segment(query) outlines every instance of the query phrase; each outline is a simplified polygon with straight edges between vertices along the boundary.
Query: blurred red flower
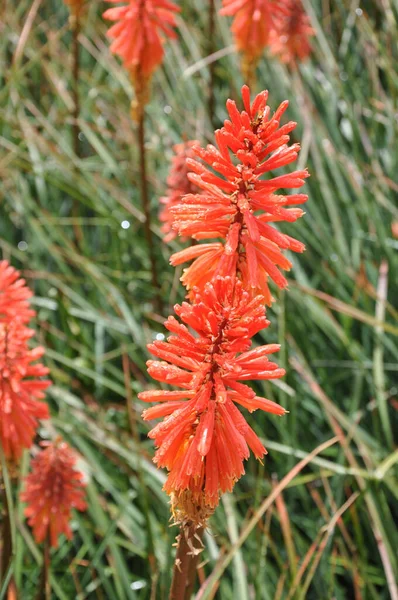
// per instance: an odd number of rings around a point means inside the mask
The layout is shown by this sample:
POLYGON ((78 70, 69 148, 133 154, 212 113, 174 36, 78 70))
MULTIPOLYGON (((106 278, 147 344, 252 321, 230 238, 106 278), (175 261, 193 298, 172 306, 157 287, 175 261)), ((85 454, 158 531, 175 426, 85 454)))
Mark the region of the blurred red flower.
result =
POLYGON ((235 17, 231 29, 234 35, 237 48, 248 57, 255 59, 259 57, 268 43, 271 32, 277 19, 284 11, 283 3, 272 0, 223 0, 223 7, 220 12, 221 15, 231 16, 235 17))
POLYGON ((275 27, 271 33, 269 42, 272 53, 279 56, 281 61, 294 67, 298 61, 303 61, 311 54, 311 45, 309 39, 316 33, 311 26, 309 17, 308 17, 300 0, 284 0, 286 11, 275 23, 275 27))
POLYGON ((21 455, 24 448, 31 448, 39 420, 49 418, 48 405, 37 400, 45 397, 43 392, 50 384, 49 380, 37 379, 48 374, 49 370, 40 363, 35 363, 44 353, 44 348, 38 347, 29 351, 28 340, 34 335, 34 331, 21 324, 17 319, 10 323, 0 323, 0 439, 4 453, 9 459, 18 459, 21 455))
POLYGON ((268 92, 264 91, 257 95, 251 104, 249 88, 243 85, 242 94, 245 110, 240 113, 232 100, 227 100, 227 109, 231 120, 226 120, 223 127, 215 132, 217 147, 208 144, 206 149, 196 146, 192 149, 202 161, 210 166, 212 170, 195 160, 187 159, 190 180, 203 191, 199 194, 189 194, 170 209, 175 218, 173 225, 180 235, 189 236, 196 240, 220 238, 226 241, 205 243, 182 250, 171 257, 171 264, 175 266, 194 259, 193 264, 185 270, 181 280, 189 291, 195 286, 202 287, 215 276, 238 276, 252 295, 262 294, 268 306, 273 300, 268 287, 269 276, 281 289, 287 286, 287 281, 278 268, 289 270, 292 263, 283 255, 282 250, 304 251, 305 245, 276 229, 270 223, 285 221, 294 222, 305 213, 295 205, 305 202, 308 197, 303 194, 282 195, 278 190, 300 188, 308 176, 307 170, 300 170, 266 179, 262 177, 295 161, 300 148, 299 144, 288 145, 290 132, 297 126, 292 120, 281 127, 280 122, 289 102, 283 102, 273 114, 267 104, 268 92))
POLYGON ((4 452, 7 458, 17 460, 21 455, 24 448, 28 448, 32 445, 39 419, 49 418, 48 405, 38 401, 44 397, 44 390, 50 385, 50 381, 38 379, 48 374, 49 370, 40 363, 35 363, 44 353, 44 349, 40 347, 29 349, 28 342, 34 334, 34 330, 27 328, 26 324, 35 313, 29 306, 28 300, 32 295, 24 280, 19 278, 19 273, 5 261, 0 261, 0 441, 4 452))
POLYGON ((83 512, 86 508, 83 474, 76 470, 77 454, 63 441, 58 439, 53 442, 42 442, 43 449, 32 462, 32 471, 25 479, 25 489, 21 495, 21 500, 27 504, 25 512, 29 524, 33 529, 33 534, 37 543, 43 542, 48 535, 51 547, 57 547, 59 535, 64 534, 69 540, 73 536, 70 527, 71 514, 72 508, 83 512))
POLYGON ((159 216, 160 220, 163 224, 161 230, 165 235, 164 240, 166 243, 174 239, 177 235, 172 226, 174 219, 171 209, 177 204, 180 203, 184 195, 199 192, 199 188, 190 181, 188 177, 189 169, 186 163, 187 158, 194 158, 192 147, 200 143, 194 140, 174 145, 173 149, 175 154, 167 181, 168 188, 165 196, 159 199, 163 207, 159 216))
MULTIPOLYGON (((113 40, 110 48, 113 53, 118 55, 123 59, 125 67, 131 69, 135 74, 139 73, 141 78, 149 78, 153 72, 162 62, 164 53, 163 47, 162 34, 170 38, 177 38, 173 28, 176 24, 174 14, 180 10, 174 3, 167 0, 130 0, 127 5, 111 8, 103 13, 104 18, 115 22, 106 35, 113 40)), ((114 4, 120 0, 105 0, 114 4)))
POLYGON ((256 434, 246 422, 236 404, 246 407, 250 412, 259 409, 282 416, 286 411, 272 401, 257 397, 254 391, 241 381, 252 379, 274 379, 282 377, 286 372, 268 359, 268 355, 277 351, 280 347, 275 344, 261 346, 249 351, 252 336, 269 324, 265 316, 264 300, 260 295, 251 300, 240 281, 228 277, 216 279, 201 291, 195 289, 195 304, 175 305, 175 311, 182 323, 170 316, 164 325, 172 334, 166 342, 156 341, 148 346, 149 351, 163 361, 148 361, 148 372, 156 380, 179 387, 180 391, 155 390, 139 393, 139 398, 146 402, 162 403, 143 412, 146 420, 165 417, 149 434, 158 448, 154 459, 158 466, 169 469, 169 476, 164 488, 173 498, 174 509, 193 519, 192 507, 202 510, 202 519, 217 506, 220 493, 231 491, 235 483, 244 473, 243 461, 249 457, 249 447, 257 458, 262 458, 266 451, 256 434), (196 332, 197 337, 190 333, 187 326, 196 332))

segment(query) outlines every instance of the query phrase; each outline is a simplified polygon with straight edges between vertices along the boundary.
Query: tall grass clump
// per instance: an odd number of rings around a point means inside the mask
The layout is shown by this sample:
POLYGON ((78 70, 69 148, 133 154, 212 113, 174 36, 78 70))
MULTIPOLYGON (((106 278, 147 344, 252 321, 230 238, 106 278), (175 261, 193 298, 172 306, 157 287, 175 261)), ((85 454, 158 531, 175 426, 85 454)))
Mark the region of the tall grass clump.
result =
MULTIPOLYGON (((53 382, 38 401, 52 417, 36 421, 32 447, 22 450, 16 470, 2 450, 1 528, 8 528, 6 570, 0 585, 0 596, 9 588, 28 600, 47 590, 55 598, 167 599, 172 589, 199 599, 397 598, 396 520, 397 504, 397 325, 396 140, 397 132, 397 8, 391 3, 297 2, 304 26, 294 29, 285 9, 276 19, 266 43, 252 62, 252 98, 269 88, 270 119, 280 103, 290 100, 279 127, 295 122, 289 147, 302 146, 291 165, 275 166, 257 178, 262 182, 308 169, 304 190, 310 200, 304 204, 271 204, 253 210, 256 221, 238 213, 229 188, 214 192, 214 178, 229 183, 229 173, 242 162, 227 149, 221 160, 207 144, 218 146, 214 130, 234 118, 225 114, 225 99, 234 100, 238 114, 248 111, 241 97, 243 55, 231 26, 238 15, 220 13, 227 3, 199 1, 177 3, 181 11, 173 13, 178 41, 170 41, 158 30, 164 52, 160 66, 153 71, 145 114, 144 141, 148 211, 142 205, 142 167, 137 124, 131 120, 130 102, 137 98, 130 72, 109 49, 108 27, 101 15, 106 7, 85 1, 79 34, 79 156, 75 154, 71 133, 75 120, 72 38, 68 7, 54 0, 22 1, 0 7, 0 256, 19 271, 33 293, 28 306, 34 336, 25 342, 29 353, 42 346, 47 353, 36 361, 51 371, 37 380, 53 382), (85 491, 86 511, 70 511, 71 540, 61 532, 57 547, 36 539, 21 494, 47 443, 66 443, 71 450, 85 491), (216 346, 207 380, 217 384, 218 405, 203 402, 197 421, 187 420, 193 448, 185 471, 160 468, 164 420, 189 404, 207 365, 185 351, 191 342, 190 352, 206 356, 209 343, 216 346), (216 444, 229 448, 233 438, 235 463, 223 462, 221 494, 215 492, 205 527, 193 527, 174 549, 177 527, 170 527, 170 498, 178 521, 185 480, 203 501, 202 459, 197 461, 196 448, 209 457, 216 444), (147 373, 148 351, 168 352, 163 320, 169 313, 170 337, 183 341, 173 373, 186 380, 185 387, 156 381, 147 373), (198 139, 189 162, 191 200, 186 205, 167 181, 175 146, 198 139), (246 308, 250 314, 230 353, 223 353, 234 339, 229 330, 221 345, 211 340, 220 315, 229 307, 238 321, 246 308), (254 379, 256 360, 271 365, 271 355, 250 356, 268 346, 281 347, 267 374, 287 372, 283 377, 254 379), (254 288, 253 273, 269 291, 265 328, 264 303, 249 305, 261 291, 254 288), (305 212, 304 218, 266 221, 275 208, 305 212), (201 213, 216 227, 214 237, 193 237, 197 217, 206 236, 201 213), (157 278, 155 287, 145 227, 148 213, 157 278), (243 420, 228 438, 219 423, 230 423, 229 411, 243 420), (168 232, 156 216, 164 206, 170 207, 168 232), (179 577, 174 562, 189 553, 184 576, 179 577), (286 50, 308 48, 312 50, 286 61, 286 50), (257 444, 247 457, 245 436, 257 444), (214 271, 198 263, 206 253, 214 271), (166 392, 180 395, 163 402, 158 397, 166 392), (262 462, 255 459, 264 447, 269 452, 262 462), (307 249, 298 253, 289 238, 307 249), (153 301, 159 293, 162 312, 153 301), (161 489, 172 485, 171 497, 161 489), (168 205, 159 198, 174 198, 168 205)), ((268 194, 290 198, 303 190, 281 187, 268 194)), ((157 355, 153 362, 173 363, 157 355)))

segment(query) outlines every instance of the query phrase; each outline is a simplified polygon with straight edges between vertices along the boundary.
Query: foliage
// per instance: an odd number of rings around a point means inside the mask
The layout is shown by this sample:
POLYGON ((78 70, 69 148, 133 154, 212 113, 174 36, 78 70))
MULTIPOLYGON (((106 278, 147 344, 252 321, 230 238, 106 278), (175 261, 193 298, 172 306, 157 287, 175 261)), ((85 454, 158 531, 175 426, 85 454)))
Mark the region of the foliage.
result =
MULTIPOLYGON (((275 59, 264 55, 257 68, 258 89, 269 88, 272 107, 289 98, 289 116, 298 122, 296 141, 303 140, 299 166, 308 168, 306 216, 295 225, 294 235, 305 243, 308 250, 293 261, 288 293, 278 291, 278 302, 268 311, 272 326, 257 336, 257 344, 281 342, 278 363, 288 371, 281 383, 256 382, 256 394, 275 400, 291 412, 283 419, 256 412, 254 429, 270 452, 263 465, 250 458, 244 477, 216 511, 205 539, 203 578, 211 573, 221 555, 233 547, 232 560, 219 582, 218 597, 223 598, 389 598, 396 574, 397 454, 392 441, 397 422, 397 294, 398 242, 392 235, 391 224, 398 219, 396 200, 398 157, 396 150, 398 78, 396 70, 397 9, 391 0, 378 4, 368 1, 360 9, 345 1, 316 3, 304 2, 316 32, 311 60, 292 74, 275 59), (299 460, 336 434, 339 440, 314 459, 284 489, 239 548, 237 537, 271 491, 299 460)), ((128 75, 108 50, 101 5, 89 2, 81 33, 80 134, 83 159, 73 153, 70 130, 73 105, 67 8, 54 0, 19 1, 14 7, 7 3, 0 44, 1 67, 0 112, 0 243, 3 257, 22 270, 34 292, 39 342, 47 348, 46 361, 55 383, 48 393, 54 426, 79 453, 90 479, 87 489, 88 513, 75 515, 73 541, 64 541, 52 555, 53 598, 151 598, 166 598, 173 558, 169 550, 177 530, 170 528, 168 498, 161 490, 165 475, 152 462, 152 442, 146 438, 150 426, 139 418, 144 405, 136 396, 148 384, 146 343, 164 336, 163 319, 184 294, 168 256, 182 247, 177 239, 165 246, 158 222, 154 228, 165 315, 155 314, 138 184, 138 148, 128 109, 132 93, 128 75), (74 202, 79 204, 78 216, 71 213, 74 202)), ((165 191, 172 145, 184 139, 212 140, 207 108, 208 68, 205 9, 202 1, 183 2, 178 19, 180 42, 167 44, 165 66, 154 75, 148 118, 147 142, 153 216, 165 191)), ((228 18, 218 16, 215 71, 216 123, 223 123, 226 97, 240 98, 239 58, 233 49, 228 18)), ((23 518, 23 506, 14 497, 16 522, 15 578, 25 598, 33 598, 40 575, 41 554, 23 518)), ((20 476, 27 473, 29 458, 25 454, 20 476)))

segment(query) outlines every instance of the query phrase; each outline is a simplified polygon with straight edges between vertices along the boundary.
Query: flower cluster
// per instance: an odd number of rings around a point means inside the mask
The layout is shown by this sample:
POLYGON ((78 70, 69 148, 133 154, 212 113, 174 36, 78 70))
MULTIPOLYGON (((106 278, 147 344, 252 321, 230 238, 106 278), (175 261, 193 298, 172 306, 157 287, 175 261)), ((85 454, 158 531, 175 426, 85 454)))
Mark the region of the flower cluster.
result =
POLYGON ((227 107, 230 118, 215 134, 216 146, 210 145, 205 148, 195 145, 190 148, 199 160, 186 158, 190 182, 200 190, 196 193, 188 193, 169 208, 174 218, 173 226, 180 235, 206 241, 176 253, 170 258, 173 266, 193 259, 192 265, 183 273, 182 280, 188 289, 190 301, 174 307, 179 320, 172 316, 164 324, 171 334, 166 341, 155 341, 148 346, 151 353, 161 360, 148 360, 148 372, 156 381, 180 388, 176 390, 150 390, 138 394, 141 401, 159 403, 143 412, 144 420, 164 419, 149 432, 157 448, 154 460, 158 466, 167 468, 169 474, 164 488, 171 496, 175 520, 203 525, 214 510, 222 493, 232 490, 235 483, 244 473, 244 462, 251 452, 260 460, 267 452, 237 406, 253 411, 257 409, 281 416, 286 411, 273 401, 259 397, 245 382, 252 379, 265 380, 281 378, 285 372, 268 357, 280 348, 274 343, 251 349, 252 337, 269 325, 264 308, 273 300, 267 283, 270 277, 281 289, 288 283, 279 269, 289 269, 291 264, 282 251, 288 250, 303 252, 304 244, 281 232, 273 224, 280 221, 294 222, 304 213, 296 206, 308 200, 306 195, 294 193, 286 195, 281 192, 301 187, 309 173, 305 169, 275 176, 274 171, 295 161, 300 144, 288 145, 295 122, 280 123, 289 103, 283 102, 273 114, 267 104, 268 92, 260 92, 251 103, 249 87, 243 86, 242 91, 244 110, 240 112, 234 101, 228 100, 227 107))
POLYGON ((308 176, 307 169, 276 176, 271 175, 274 171, 295 161, 300 148, 299 144, 288 145, 289 135, 297 124, 291 121, 281 126, 280 121, 288 106, 288 101, 284 101, 273 114, 267 103, 268 93, 264 91, 257 95, 251 104, 249 88, 243 85, 242 92, 244 111, 239 112, 234 101, 228 100, 226 105, 231 120, 226 120, 223 127, 215 132, 216 146, 208 145, 206 149, 194 145, 193 152, 204 162, 188 159, 187 164, 192 172, 189 176, 192 183, 203 191, 199 194, 189 194, 169 210, 174 216, 173 227, 182 235, 198 240, 219 238, 223 241, 205 243, 182 250, 171 257, 171 264, 175 266, 193 259, 193 264, 183 272, 182 281, 189 291, 195 286, 202 287, 215 276, 231 276, 237 273, 251 295, 262 294, 268 306, 273 299, 268 286, 269 277, 280 288, 286 287, 287 281, 279 269, 290 270, 291 263, 282 252, 288 250, 301 253, 305 248, 302 243, 276 229, 271 223, 283 221, 294 222, 305 213, 296 206, 308 200, 305 194, 282 194, 280 189, 292 189, 301 187, 308 176), (207 168, 203 163, 207 163, 212 169, 207 168))
POLYGON ((235 16, 231 29, 234 35, 237 48, 245 54, 248 58, 257 59, 261 54, 264 48, 268 43, 272 31, 278 18, 285 12, 283 2, 276 2, 273 0, 223 0, 223 7, 220 12, 221 15, 230 16, 235 16))
MULTIPOLYGON (((152 74, 161 63, 164 55, 163 44, 163 37, 176 38, 174 27, 176 26, 175 15, 180 9, 172 2, 168 0, 129 0, 127 4, 105 10, 103 17, 116 23, 108 30, 108 37, 113 40, 110 48, 111 52, 123 58, 124 65, 130 72, 131 78, 135 91, 136 99, 131 106, 131 113, 133 120, 139 121, 143 114, 144 108, 149 99, 149 84, 152 74)), ((112 3, 116 3, 120 0, 105 0, 112 3)))
POLYGON ((19 277, 19 272, 14 269, 6 260, 0 261, 0 323, 12 321, 15 317, 25 324, 33 317, 35 313, 29 306, 29 301, 32 296, 32 292, 26 285, 25 280, 19 277))
MULTIPOLYGON (((174 3, 167 0, 129 0, 127 5, 111 8, 105 11, 104 18, 116 22, 108 31, 108 37, 113 40, 110 49, 113 53, 118 55, 123 59, 125 67, 131 70, 142 78, 149 78, 153 72, 162 62, 164 53, 161 34, 174 39, 176 35, 173 29, 176 25, 174 13, 180 10, 174 3)), ((105 0, 114 4, 120 0, 105 0)))
POLYGON ((256 64, 266 46, 270 46, 272 52, 280 56, 283 62, 294 65, 308 56, 311 49, 308 38, 314 33, 300 0, 223 0, 223 7, 220 12, 221 15, 233 16, 234 20, 231 29, 234 35, 236 47, 243 55, 243 61, 242 66, 244 78, 249 82, 252 80, 256 64))
POLYGON ((167 181, 168 190, 165 196, 159 200, 163 207, 158 217, 163 224, 161 230, 165 235, 164 240, 166 243, 174 239, 177 235, 172 226, 174 219, 171 209, 177 204, 179 204, 185 195, 199 192, 199 188, 190 181, 188 177, 189 169, 186 162, 188 158, 194 158, 192 147, 199 144, 194 140, 176 144, 173 148, 175 155, 172 160, 172 166, 167 181))
POLYGON ((286 11, 276 22, 275 27, 271 32, 269 42, 271 52, 279 57, 282 62, 295 67, 297 63, 306 59, 311 54, 311 45, 309 40, 315 34, 314 30, 311 26, 309 17, 308 17, 300 0, 284 0, 286 11))
POLYGON ((48 536, 51 546, 57 547, 59 535, 63 533, 69 540, 73 536, 70 527, 71 512, 73 508, 82 511, 86 509, 83 475, 75 469, 77 457, 65 441, 57 439, 53 442, 41 442, 43 449, 32 462, 32 472, 25 478, 25 489, 21 495, 21 500, 27 504, 25 512, 29 524, 33 529, 33 533, 37 543, 43 542, 48 536))
POLYGON ((162 360, 148 362, 148 372, 155 380, 179 387, 180 391, 147 391, 139 394, 139 398, 146 402, 162 402, 145 411, 143 416, 146 420, 165 417, 149 434, 158 448, 155 457, 156 465, 169 469, 169 476, 164 489, 173 497, 174 510, 195 521, 205 519, 218 503, 220 493, 231 491, 235 483, 244 473, 243 460, 249 458, 249 448, 257 458, 262 458, 266 451, 254 431, 246 422, 236 405, 243 406, 251 412, 258 409, 282 416, 286 411, 271 400, 257 397, 254 391, 243 382, 252 379, 275 379, 284 375, 284 371, 267 357, 279 349, 276 344, 261 346, 250 351, 252 337, 269 324, 266 318, 263 298, 258 296, 251 300, 241 282, 229 277, 219 278, 205 285, 203 290, 195 289, 194 304, 184 303, 175 307, 175 312, 182 322, 171 316, 164 325, 172 334, 167 341, 156 341, 148 346, 150 352, 162 360), (198 335, 190 332, 188 326, 198 335))
POLYGON ((5 261, 0 261, 0 441, 6 457, 12 460, 17 460, 21 456, 23 449, 31 446, 35 435, 39 419, 48 418, 48 407, 45 403, 38 401, 44 397, 44 390, 50 385, 49 381, 41 378, 49 373, 48 369, 36 361, 44 355, 44 349, 40 347, 29 349, 28 342, 35 332, 26 326, 30 319, 36 313, 29 308, 28 301, 32 294, 25 284, 24 280, 19 278, 19 273, 5 261))

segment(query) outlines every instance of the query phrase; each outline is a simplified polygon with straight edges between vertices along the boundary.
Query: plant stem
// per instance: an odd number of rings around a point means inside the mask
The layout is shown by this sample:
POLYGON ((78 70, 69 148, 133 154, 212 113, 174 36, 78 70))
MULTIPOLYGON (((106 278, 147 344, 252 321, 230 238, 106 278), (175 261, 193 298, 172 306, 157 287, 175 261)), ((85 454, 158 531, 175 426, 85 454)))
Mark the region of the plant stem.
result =
POLYGON ((2 502, 2 512, 1 535, 1 541, 2 545, 1 548, 0 571, 0 583, 3 583, 7 573, 10 564, 12 553, 12 537, 7 495, 6 489, 4 483, 2 482, 1 498, 2 502))
POLYGON ((44 548, 44 553, 43 560, 44 558, 43 571, 43 584, 44 596, 45 600, 51 600, 51 595, 50 572, 50 561, 51 563, 50 554, 50 541, 48 536, 46 537, 44 548))
POLYGON ((170 591, 169 600, 190 600, 193 590, 195 582, 198 558, 203 546, 202 542, 203 528, 199 528, 192 523, 188 523, 181 526, 179 535, 177 537, 178 542, 176 555, 173 572, 173 577, 170 591))
POLYGON ((144 227, 151 267, 152 279, 152 283, 155 294, 155 302, 157 310, 161 312, 162 306, 156 264, 153 239, 151 227, 151 221, 149 197, 146 168, 145 130, 145 111, 143 108, 140 112, 138 120, 138 133, 140 168, 140 174, 141 196, 142 203, 145 219, 144 227))
POLYGON ((40 583, 36 600, 51 600, 51 594, 50 571, 50 566, 51 562, 50 553, 50 540, 48 535, 44 541, 43 556, 43 563, 40 583))
MULTIPOLYGON (((215 106, 214 83, 214 69, 215 65, 212 60, 209 65, 209 79, 208 102, 208 106, 209 116, 213 127, 216 127, 215 122, 215 106)), ((215 0, 209 0, 209 4, 208 41, 208 55, 213 54, 215 46, 214 42, 215 32, 215 0)))
POLYGON ((73 146, 74 152, 77 157, 80 157, 79 130, 78 122, 80 111, 79 86, 80 49, 78 38, 80 30, 80 21, 78 12, 76 11, 71 17, 72 41, 72 54, 73 60, 72 73, 73 83, 72 94, 74 107, 72 116, 73 118, 72 128, 73 146))
MULTIPOLYGON (((72 140, 74 153, 77 158, 81 157, 79 134, 79 126, 78 122, 80 114, 79 81, 80 63, 80 46, 78 38, 80 31, 80 13, 78 9, 70 15, 70 24, 72 32, 72 57, 73 61, 72 70, 72 95, 73 101, 72 126, 72 140)), ((83 232, 77 221, 75 221, 73 227, 76 241, 81 243, 83 239, 83 232)), ((72 212, 72 216, 76 219, 79 217, 79 205, 78 200, 73 199, 72 212)))

